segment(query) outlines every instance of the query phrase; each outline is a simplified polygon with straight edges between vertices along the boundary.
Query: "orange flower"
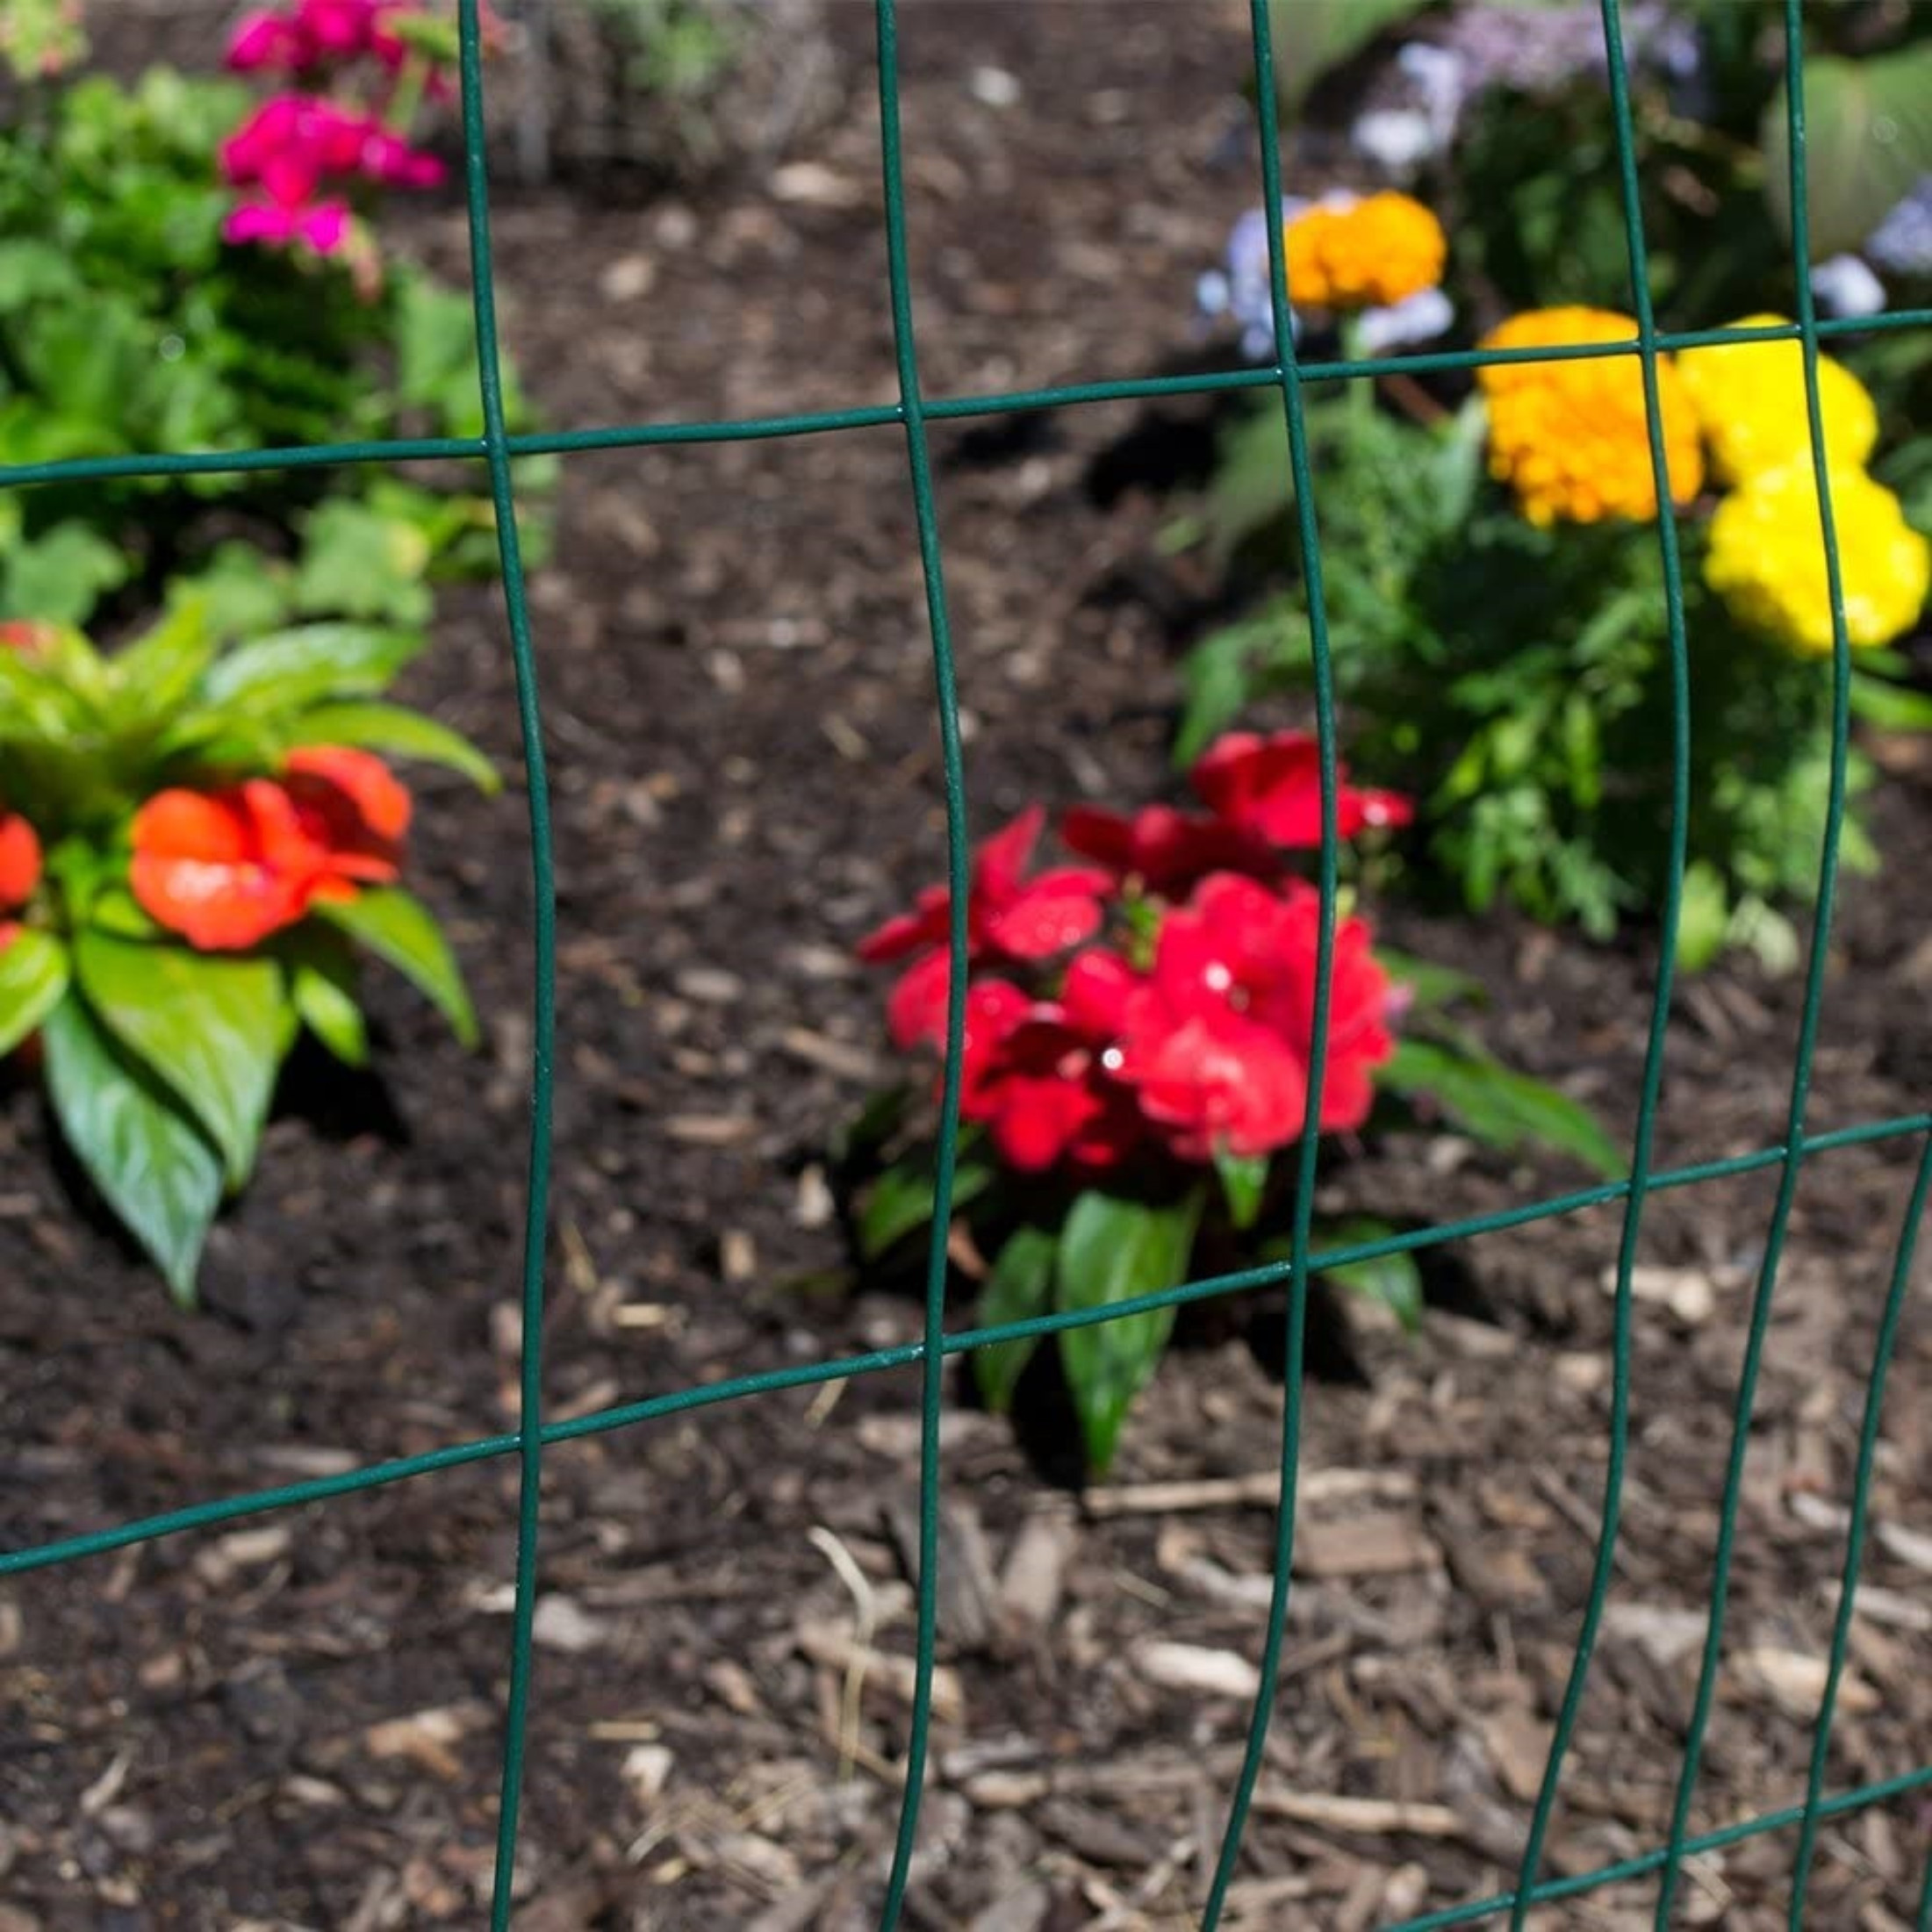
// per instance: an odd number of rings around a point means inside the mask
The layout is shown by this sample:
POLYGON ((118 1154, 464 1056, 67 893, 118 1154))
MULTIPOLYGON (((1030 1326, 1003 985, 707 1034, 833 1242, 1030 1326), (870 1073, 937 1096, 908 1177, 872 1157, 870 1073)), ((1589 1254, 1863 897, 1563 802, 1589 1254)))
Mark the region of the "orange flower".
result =
POLYGON ((1296 305, 1342 311, 1394 305, 1439 284, 1447 256, 1446 237, 1435 214, 1411 197, 1384 190, 1363 198, 1339 198, 1318 203, 1288 221, 1284 230, 1288 291, 1296 305))
POLYGON ((245 950, 303 917, 313 902, 352 899, 360 884, 389 882, 398 875, 401 837, 410 816, 410 796, 377 758, 341 747, 311 747, 291 754, 286 781, 255 779, 206 794, 175 787, 149 799, 133 818, 130 889, 150 916, 202 951, 245 950))
MULTIPOLYGON (((1490 363, 1477 371, 1490 415, 1490 465, 1492 475, 1512 485, 1524 516, 1541 526, 1558 521, 1594 522, 1607 518, 1653 519, 1659 514, 1641 365, 1634 356, 1490 363)), ((1486 348, 1521 348, 1616 341, 1636 337, 1639 326, 1630 317, 1580 306, 1520 312, 1491 332, 1481 346, 1486 348)), ((1656 372, 1667 469, 1673 499, 1682 504, 1695 496, 1704 478, 1699 422, 1677 371, 1668 357, 1658 357, 1656 372)))

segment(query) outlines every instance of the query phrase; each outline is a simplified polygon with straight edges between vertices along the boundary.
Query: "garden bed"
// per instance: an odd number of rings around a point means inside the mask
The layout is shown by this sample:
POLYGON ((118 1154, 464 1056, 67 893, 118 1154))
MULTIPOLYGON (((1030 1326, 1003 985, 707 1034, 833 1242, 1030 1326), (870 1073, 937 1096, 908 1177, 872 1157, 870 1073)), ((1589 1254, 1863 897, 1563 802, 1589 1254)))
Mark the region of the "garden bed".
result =
MULTIPOLYGON (((532 599, 558 820, 560 1005, 555 1235, 548 1297, 548 1414, 581 1412, 749 1371, 916 1339, 910 1299, 853 1294, 825 1145, 884 1070, 880 988, 850 944, 932 875, 944 856, 931 675, 903 440, 896 429, 570 458, 558 553, 532 599)), ((10 1547, 514 1427, 528 1022, 529 865, 521 803, 425 783, 417 875, 449 920, 491 1037, 468 1059, 401 990, 377 1007, 397 1052, 384 1080, 297 1065, 252 1190, 217 1228, 204 1271, 205 1311, 184 1315, 47 1163, 48 1133, 30 1082, 0 1100, 4 1533, 10 1547)), ((0 1928, 479 1923, 491 1878, 515 1471, 506 1460, 32 1576, 0 1589, 0 1928)), ((580 1927, 859 1927, 875 1919, 896 1811, 911 1643, 904 1526, 917 1483, 914 1371, 739 1402, 552 1451, 546 1458, 542 1580, 517 1921, 546 1932, 580 1927)), ((1304 1515, 1272 1745, 1228 1923, 1366 1927, 1511 1884, 1580 1613, 1603 1478, 1612 1208, 1441 1250, 1414 1342, 1354 1307, 1318 1309, 1304 1442, 1304 1515)), ((1281 1297, 1209 1304, 1133 1417, 1115 1470, 1083 1495, 1046 1418, 1022 1447, 952 1377, 940 1697, 909 1923, 930 1928, 1183 1925, 1197 1914, 1245 1733, 1243 1674, 1259 1655, 1279 1451, 1281 1297), (1221 1690, 1184 1681, 1169 1644, 1197 1647, 1221 1690)), ((905 125, 922 376, 934 395, 1146 374, 1186 354, 1193 277, 1255 198, 1240 97, 1246 19, 1159 5, 909 9, 905 125)), ((506 193, 493 221, 506 336, 549 421, 749 416, 893 399, 874 126, 686 205, 506 193)), ((1150 796, 1161 786, 1178 651, 1204 614, 1185 571, 1160 562, 1158 491, 1199 459, 1212 405, 1110 405, 933 430, 977 830, 1040 795, 1150 796)), ((1658 1844, 1664 1835, 1699 1642, 1743 1322, 1776 1181, 1773 1170, 1657 1195, 1648 1207, 1622 1557, 1548 1859, 1579 1871, 1658 1844)), ((1917 1144, 1887 1139, 1822 1155, 1805 1171, 1792 1223, 1752 1443, 1721 1687, 1693 1828, 1714 1828, 1800 1796, 1876 1320, 1917 1144)), ((1874 1496, 1875 1534, 1832 1755, 1832 1785, 1864 1784, 1915 1766, 1932 1734, 1932 1324, 1908 1309, 1874 1496)), ((1932 958, 1913 888, 1932 835, 1932 771, 1907 764, 1889 780, 1877 824, 1887 876, 1845 891, 1808 1119, 1813 1131, 1917 1111, 1932 1067, 1932 958)), ((1615 951, 1505 919, 1430 922, 1383 908, 1395 942, 1477 973, 1492 992, 1485 1038, 1512 1061, 1632 1125, 1654 966, 1641 935, 1615 951)), ((1684 986, 1677 1003, 1656 1155, 1661 1168, 1776 1147, 1783 1136, 1802 988, 1730 966, 1684 986)), ((1457 1220, 1588 1183, 1555 1162, 1503 1162, 1445 1138, 1333 1168, 1336 1196, 1395 1219, 1457 1220)), ((500 599, 471 587, 448 598, 412 697, 514 766, 514 713, 500 599)), ((1923 1799, 1827 1827, 1813 1880, 1813 1922, 1882 1928, 1910 1918, 1920 1883, 1923 1799)), ((1784 1922, 1792 1838, 1765 1836, 1699 1860, 1678 1897, 1684 1922, 1784 1922)), ((1648 1922, 1642 1880, 1554 1908, 1550 1924, 1648 1922)), ((450 269, 463 260, 460 212, 413 218, 420 254, 450 269)), ((870 59, 867 10, 836 10, 855 63, 870 59)))

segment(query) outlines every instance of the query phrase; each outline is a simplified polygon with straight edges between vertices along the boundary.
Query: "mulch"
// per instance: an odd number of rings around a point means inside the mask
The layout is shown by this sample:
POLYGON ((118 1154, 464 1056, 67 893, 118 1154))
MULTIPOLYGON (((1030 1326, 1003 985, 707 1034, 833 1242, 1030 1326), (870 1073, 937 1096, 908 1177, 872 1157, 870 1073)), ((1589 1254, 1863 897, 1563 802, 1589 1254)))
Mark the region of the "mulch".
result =
MULTIPOLYGON (((930 663, 902 435, 887 430, 571 458, 533 607, 557 812, 561 937, 557 1184, 544 1345, 550 1416, 917 1338, 916 1300, 854 1279, 827 1172, 828 1139, 886 1068, 874 983, 849 946, 943 864, 930 663)), ((55 1162, 31 1081, 0 1090, 0 1512, 9 1548, 514 1427, 529 984, 529 866, 521 804, 423 779, 416 883, 449 919, 491 1033, 470 1059, 399 988, 377 984, 378 1073, 293 1068, 253 1188, 215 1231, 200 1313, 176 1312, 55 1162)), ((0 1590, 0 1929, 477 1926, 488 1900, 509 1634, 515 1472, 505 1461, 33 1574, 0 1590)), ((546 1457, 535 1676, 518 1878, 524 1928, 858 1928, 875 1922, 899 1801, 910 1673, 917 1374, 909 1371, 733 1403, 557 1448, 546 1457)), ((1585 1595, 1603 1481, 1615 1210, 1603 1207, 1433 1250, 1427 1321, 1413 1340, 1353 1303, 1314 1306, 1296 1574, 1268 1756, 1226 1924, 1364 1928, 1511 1884, 1585 1595)), ((950 1383, 938 1698, 909 1925, 1000 1932, 1196 1923, 1223 1825, 1268 1614, 1283 1304, 1263 1293, 1190 1311, 1104 1483, 1070 1484, 1048 1418, 1017 1435, 950 1383)), ((949 395, 1196 365, 1191 282, 1255 189, 1241 98, 1242 11, 1116 0, 1108 7, 916 6, 903 22, 909 211, 923 384, 949 395)), ((865 8, 831 14, 858 81, 850 117, 766 172, 682 198, 507 190, 494 212, 505 329, 547 420, 560 426, 830 408, 894 397, 865 8)), ((1163 787, 1177 657, 1211 600, 1155 542, 1214 417, 1207 402, 1100 406, 932 430, 977 829, 1038 797, 1132 801, 1163 787)), ((1659 1192, 1644 1221, 1625 1534, 1547 1866, 1576 1873, 1656 1846, 1668 1820, 1702 1632, 1738 1362, 1776 1173, 1659 1192)), ((1834 1605, 1864 1386, 1916 1143, 1884 1138, 1818 1157, 1799 1185, 1753 1426, 1723 1672, 1692 1826, 1717 1828, 1800 1796, 1834 1605)), ((1899 1340, 1831 1786, 1903 1773, 1932 1756, 1932 1323, 1916 1299, 1899 1340)), ((1932 1068, 1932 962, 1911 888, 1932 827, 1928 772, 1899 749, 1877 819, 1886 875, 1846 887, 1807 1119, 1813 1131, 1917 1112, 1932 1068)), ((1654 964, 1650 936, 1598 949, 1505 918, 1451 922, 1385 905, 1388 936, 1483 978, 1489 1044, 1631 1130, 1654 964)), ((1684 986, 1672 1017, 1660 1167, 1776 1148, 1784 1136, 1801 988, 1735 964, 1684 986)), ((1501 1160, 1444 1133, 1332 1161, 1322 1202, 1397 1219, 1459 1220, 1585 1184, 1556 1160, 1501 1160)), ((1929 1821, 1922 1794, 1828 1823, 1812 1882, 1811 1922, 1878 1932, 1911 1921, 1929 1821)), ((410 693, 517 767, 510 664, 498 592, 452 590, 410 693)), ((1783 1924, 1793 1842, 1784 1833, 1693 1860, 1679 1923, 1783 1924)), ((1550 1907, 1547 1926, 1647 1926, 1654 1888, 1641 1878, 1550 1907)), ((460 211, 413 216, 408 246, 459 272, 460 211)))

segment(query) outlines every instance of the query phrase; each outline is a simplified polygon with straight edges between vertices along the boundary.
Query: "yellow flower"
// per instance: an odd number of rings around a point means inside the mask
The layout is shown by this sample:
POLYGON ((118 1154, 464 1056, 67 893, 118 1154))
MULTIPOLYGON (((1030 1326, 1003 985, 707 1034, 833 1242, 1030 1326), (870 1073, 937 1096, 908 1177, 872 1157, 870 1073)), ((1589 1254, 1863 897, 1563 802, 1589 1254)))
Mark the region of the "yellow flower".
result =
POLYGON ((1288 291, 1296 306, 1345 311, 1394 305, 1439 284, 1447 255, 1445 234, 1435 215, 1414 198, 1387 190, 1364 198, 1317 204, 1288 221, 1284 228, 1288 291))
MULTIPOLYGON (((1813 469, 1808 460, 1754 477, 1723 499, 1712 520, 1705 578, 1740 620, 1803 653, 1827 654, 1834 643, 1824 548, 1813 469)), ((1848 639, 1853 646, 1877 648, 1911 627, 1923 607, 1932 578, 1932 544, 1906 523, 1897 496, 1858 468, 1842 465, 1828 471, 1833 521, 1837 536, 1848 639)))
MULTIPOLYGON (((1588 523, 1611 517, 1654 519, 1658 507, 1647 426, 1643 380, 1637 358, 1620 356, 1484 365, 1477 372, 1490 410, 1490 470, 1512 487, 1524 516, 1541 526, 1561 521, 1588 523)), ((1491 332, 1483 348, 1519 348, 1627 340, 1639 334, 1636 322, 1621 314, 1582 307, 1561 307, 1519 313, 1491 332)), ((1702 482, 1703 467, 1696 417, 1668 357, 1659 356, 1657 372, 1664 448, 1673 500, 1682 504, 1695 496, 1702 482)))
MULTIPOLYGON (((1810 443, 1801 348, 1795 341, 1736 343, 1691 349, 1679 355, 1678 366, 1709 446, 1713 472, 1724 484, 1737 485, 1809 453, 1810 443)), ((1856 376, 1842 364, 1821 355, 1818 368, 1823 433, 1828 463, 1853 469, 1867 462, 1878 437, 1878 417, 1872 399, 1856 376)), ((1741 328, 1785 325, 1785 318, 1767 313, 1750 316, 1729 326, 1741 328)))

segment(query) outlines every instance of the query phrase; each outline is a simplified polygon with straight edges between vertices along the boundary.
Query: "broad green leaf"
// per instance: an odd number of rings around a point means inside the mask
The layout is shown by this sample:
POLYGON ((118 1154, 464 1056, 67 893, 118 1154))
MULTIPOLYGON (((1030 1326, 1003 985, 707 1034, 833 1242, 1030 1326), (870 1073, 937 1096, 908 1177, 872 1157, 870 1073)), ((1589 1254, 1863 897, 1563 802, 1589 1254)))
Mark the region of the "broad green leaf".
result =
MULTIPOLYGON (((1179 1285, 1184 1280, 1203 1203, 1198 1189, 1180 1203, 1158 1206, 1089 1191, 1076 1198, 1063 1229, 1057 1260, 1057 1305, 1063 1311, 1099 1308, 1179 1285)), ((1060 1332, 1060 1360, 1079 1415, 1088 1467, 1100 1474, 1110 1465, 1122 1424, 1135 1397, 1151 1376, 1173 1329, 1174 1310, 1167 1307, 1060 1332)))
MULTIPOLYGON (((1323 1267, 1316 1273, 1390 1311, 1407 1332, 1417 1332, 1421 1326, 1424 1311, 1423 1284, 1419 1269, 1412 1253, 1399 1252, 1373 1259, 1323 1267)), ((1386 1222, 1358 1217, 1323 1227, 1319 1245, 1325 1248, 1358 1246, 1387 1239, 1395 1232, 1386 1222)))
POLYGON ((74 944, 75 973, 93 1012, 123 1047, 143 1062, 193 1114, 224 1154, 229 1186, 240 1187, 251 1170, 285 1042, 284 971, 274 959, 200 954, 177 944, 141 944, 90 927, 77 934, 74 944))
POLYGON ((362 890, 352 901, 317 905, 317 915, 367 947, 411 980, 445 1017, 460 1043, 473 1048, 480 1038, 477 1018, 456 961, 438 923, 420 901, 399 887, 382 887, 362 890))
POLYGON ((80 624, 89 620, 102 596, 128 580, 133 566, 120 548, 79 521, 68 520, 0 557, 0 605, 8 610, 64 623, 80 624))
POLYGON ((1731 912, 1723 876, 1708 861, 1696 860, 1686 867, 1679 901, 1676 963, 1684 973, 1695 973, 1710 966, 1724 950, 1729 933, 1731 912))
MULTIPOLYGON (((1001 1248, 975 1311, 979 1325, 991 1327, 1023 1320, 1045 1312, 1050 1305, 1059 1237, 1051 1232, 1029 1225, 1016 1229, 1001 1248)), ((1020 1376, 1039 1345, 1037 1338, 982 1347, 973 1353, 973 1367, 981 1397, 989 1411, 1004 1414, 1009 1408, 1020 1376)))
POLYGON ((1253 1227, 1260 1211, 1269 1176, 1270 1163, 1267 1156, 1240 1157, 1217 1146, 1213 1162, 1232 1224, 1239 1231, 1253 1227))
POLYGON ((1430 0, 1271 0, 1269 17, 1275 59, 1275 92, 1283 119, 1289 117, 1325 75, 1359 52, 1384 30, 1422 11, 1430 0))
POLYGON ((326 705, 303 715, 291 728, 294 743, 348 745, 400 758, 413 758, 456 770, 488 794, 500 791, 501 781, 490 760, 465 737, 434 720, 405 707, 370 701, 326 705))
POLYGON ((1536 1144, 1574 1157, 1607 1178, 1620 1178, 1625 1171, 1625 1158, 1589 1110, 1545 1083, 1506 1067, 1477 1051, 1413 1038, 1399 1042, 1391 1059, 1377 1070, 1377 1083, 1406 1098, 1426 1096, 1471 1137, 1506 1152, 1536 1144))
POLYGON ((300 1020, 332 1054, 349 1067, 362 1067, 368 1057, 367 1028, 356 996, 356 960, 343 935, 316 922, 307 922, 288 936, 281 950, 290 967, 290 989, 293 1007, 300 1020))
POLYGON ((70 995, 54 1008, 43 1023, 48 1090, 65 1140, 104 1198, 161 1269, 177 1303, 192 1304, 198 1261, 222 1193, 223 1163, 217 1149, 154 1076, 97 1023, 77 995, 70 995))
MULTIPOLYGON (((872 1185, 858 1218, 857 1232, 861 1255, 873 1261, 906 1238, 930 1225, 934 1212, 935 1184, 928 1154, 887 1168, 872 1185)), ((963 1160, 955 1165, 952 1204, 957 1210, 981 1195, 994 1178, 991 1167, 963 1160)))
POLYGON ((200 701, 212 707, 263 707, 290 714, 331 700, 378 695, 422 647, 420 636, 345 623, 318 623, 275 633, 243 644, 215 663, 201 683, 200 701))
MULTIPOLYGON (((1857 58, 1812 57, 1805 61, 1806 190, 1812 260, 1860 248, 1889 211, 1932 166, 1932 43, 1921 42, 1888 53, 1857 58)), ((1792 233, 1791 166, 1785 90, 1781 87, 1765 110, 1762 128, 1767 197, 1779 227, 1787 237, 1792 233)))
POLYGON ((109 670, 109 713, 115 725, 124 728, 139 722, 168 720, 188 700, 215 655, 216 641, 208 623, 207 601, 190 595, 173 601, 166 618, 111 659, 109 670))
POLYGON ((420 624, 429 616, 433 596, 424 580, 432 557, 431 541, 415 523, 381 514, 363 502, 338 498, 318 507, 307 518, 294 582, 295 606, 304 616, 349 618, 398 624, 420 624))
POLYGON ((0 1059, 9 1054, 40 1024, 68 988, 69 974, 67 950, 56 937, 33 928, 24 928, 0 948, 0 1059))

